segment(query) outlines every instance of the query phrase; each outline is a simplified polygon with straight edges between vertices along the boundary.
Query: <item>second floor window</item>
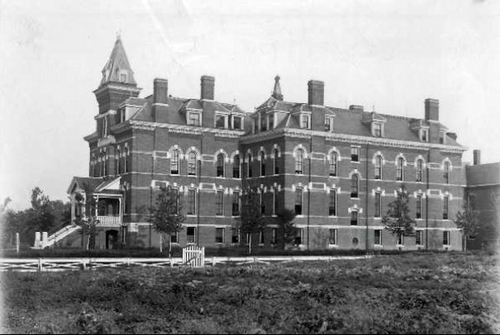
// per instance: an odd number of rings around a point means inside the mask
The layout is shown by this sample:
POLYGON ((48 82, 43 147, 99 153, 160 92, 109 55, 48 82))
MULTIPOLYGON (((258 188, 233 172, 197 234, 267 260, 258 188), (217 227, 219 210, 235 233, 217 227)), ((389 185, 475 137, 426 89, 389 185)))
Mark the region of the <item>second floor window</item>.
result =
POLYGON ((173 151, 170 163, 170 173, 175 175, 179 174, 179 169, 180 171, 179 164, 179 159, 180 153, 177 149, 173 151))
POLYGON ((337 174, 338 156, 336 152, 332 151, 330 154, 329 161, 329 175, 332 176, 336 176, 337 174))
POLYGON ((351 178, 351 198, 358 198, 358 191, 359 183, 359 179, 357 174, 353 174, 351 178))
POLYGON ((220 215, 219 216, 223 215, 223 200, 224 192, 223 190, 219 190, 218 192, 217 190, 216 201, 216 215, 220 215))
POLYGON ((379 155, 375 157, 375 176, 374 174, 375 179, 381 179, 382 169, 382 157, 379 155))
POLYGON ((329 216, 336 216, 337 214, 336 210, 337 208, 337 193, 335 189, 331 189, 330 191, 329 198, 329 216))
POLYGON ((194 215, 195 213, 195 209, 196 199, 195 201, 196 194, 196 190, 194 189, 189 189, 188 192, 188 205, 187 214, 190 215, 194 215))
POLYGON ((295 211, 296 215, 302 215, 302 194, 303 190, 301 188, 297 188, 295 191, 295 211))
POLYGON ((120 149, 117 149, 117 151, 115 155, 115 166, 116 174, 120 174, 121 173, 120 164, 121 157, 120 153, 120 149))
POLYGON ((375 217, 381 217, 381 194, 380 192, 376 192, 375 195, 375 217))
POLYGON ((188 175, 196 175, 196 170, 197 156, 196 152, 192 151, 188 154, 188 175))
POLYGON ((232 203, 232 216, 239 216, 240 214, 240 193, 238 192, 233 192, 232 203))
POLYGON ((129 148, 127 147, 125 147, 124 158, 124 165, 123 163, 124 168, 124 172, 127 173, 129 170, 129 148))
POLYGON ((304 152, 302 149, 298 149, 296 152, 295 165, 295 173, 298 174, 303 174, 303 168, 304 152))
POLYGON ((260 157, 260 174, 261 176, 265 176, 266 165, 265 162, 265 156, 264 152, 261 152, 260 157))
POLYGON ((397 174, 396 179, 397 181, 401 181, 404 180, 404 159, 401 157, 400 156, 397 160, 397 174))
POLYGON ((240 178, 240 160, 239 155, 235 155, 233 161, 233 178, 240 178))
POLYGON ((418 194, 416 198, 416 218, 418 219, 422 218, 422 195, 420 194, 418 194))
POLYGON ((274 169, 273 167, 274 171, 274 174, 279 174, 278 156, 278 150, 276 149, 274 149, 274 156, 273 161, 274 169))
POLYGON ((445 184, 449 184, 449 178, 450 168, 450 164, 449 162, 445 162, 444 165, 444 169, 443 176, 444 182, 445 184))
POLYGON ((449 201, 449 197, 447 196, 446 195, 443 199, 443 219, 448 219, 448 211, 449 201))
POLYGON ((251 178, 253 176, 252 165, 252 155, 249 153, 247 156, 247 167, 248 171, 247 172, 247 176, 251 178))
POLYGON ((423 161, 420 159, 418 159, 416 165, 416 182, 423 182, 423 161))
POLYGON ((219 154, 217 155, 216 172, 216 176, 219 177, 224 177, 224 156, 223 154, 219 154))

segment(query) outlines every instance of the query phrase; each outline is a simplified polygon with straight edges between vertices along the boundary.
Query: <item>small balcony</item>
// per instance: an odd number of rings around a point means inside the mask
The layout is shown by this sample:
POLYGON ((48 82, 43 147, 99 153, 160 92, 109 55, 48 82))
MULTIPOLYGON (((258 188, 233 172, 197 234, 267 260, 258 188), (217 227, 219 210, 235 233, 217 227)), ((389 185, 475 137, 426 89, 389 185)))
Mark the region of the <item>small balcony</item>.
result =
POLYGON ((120 227, 122 224, 122 220, 121 216, 102 216, 100 215, 96 217, 99 222, 96 227, 120 227))

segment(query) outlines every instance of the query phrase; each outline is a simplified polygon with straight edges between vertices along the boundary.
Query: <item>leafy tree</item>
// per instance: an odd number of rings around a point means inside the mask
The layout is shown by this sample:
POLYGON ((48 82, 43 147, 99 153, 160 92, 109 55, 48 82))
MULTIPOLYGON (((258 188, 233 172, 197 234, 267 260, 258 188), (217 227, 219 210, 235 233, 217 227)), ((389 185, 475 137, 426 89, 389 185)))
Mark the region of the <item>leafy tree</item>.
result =
POLYGON ((454 221, 458 228, 462 230, 463 248, 465 252, 467 249, 467 237, 476 235, 479 229, 479 216, 477 212, 473 209, 471 205, 468 201, 464 201, 461 211, 457 212, 456 217, 454 221))
POLYGON ((381 221, 384 226, 388 230, 399 239, 402 236, 411 236, 415 234, 414 227, 416 221, 410 217, 409 212, 410 212, 409 205, 409 195, 404 185, 402 185, 401 189, 397 191, 397 196, 395 200, 388 205, 389 209, 386 215, 384 215, 381 221))
POLYGON ((95 249, 96 235, 97 237, 98 231, 97 226, 98 220, 95 214, 98 203, 92 194, 93 190, 89 184, 85 183, 82 186, 84 194, 77 193, 75 196, 76 206, 76 218, 75 223, 82 227, 81 233, 82 235, 82 248, 89 249, 95 249))
POLYGON ((286 208, 281 208, 277 213, 276 219, 278 226, 278 245, 281 250, 283 250, 287 244, 291 243, 295 240, 296 234, 296 229, 294 219, 295 221, 296 214, 294 211, 286 208))
MULTIPOLYGON (((237 219, 240 227, 242 236, 250 235, 249 248, 249 253, 251 253, 252 244, 257 243, 252 239, 252 235, 256 234, 265 230, 267 222, 263 216, 260 200, 257 184, 247 181, 244 185, 241 197, 241 208, 240 215, 237 219)), ((242 238, 241 244, 244 245, 246 240, 242 238)))
POLYGON ((165 187, 161 187, 156 199, 156 203, 150 210, 150 221, 157 232, 168 235, 169 249, 169 257, 171 257, 171 235, 179 232, 182 228, 182 224, 185 220, 186 217, 182 214, 182 205, 181 196, 176 188, 169 186, 165 187))

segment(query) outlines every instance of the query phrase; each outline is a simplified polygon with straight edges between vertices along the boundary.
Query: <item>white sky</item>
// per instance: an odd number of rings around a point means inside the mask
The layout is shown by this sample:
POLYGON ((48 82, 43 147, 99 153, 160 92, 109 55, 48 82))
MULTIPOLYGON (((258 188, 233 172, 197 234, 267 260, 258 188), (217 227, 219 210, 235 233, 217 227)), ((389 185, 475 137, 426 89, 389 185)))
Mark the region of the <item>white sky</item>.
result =
POLYGON ((458 141, 470 149, 464 155, 464 161, 472 161, 472 149, 481 149, 483 163, 500 161, 499 143, 497 130, 500 120, 500 1, 479 0, 421 1, 288 1, 158 1, 0 1, 0 201, 9 195, 12 199, 11 208, 22 209, 29 206, 30 190, 37 185, 52 199, 67 200, 66 191, 72 176, 88 176, 88 146, 82 137, 94 132, 97 103, 92 92, 100 82, 102 69, 110 54, 119 30, 143 97, 152 93, 153 78, 160 77, 169 79, 169 93, 182 97, 199 97, 200 76, 215 75, 215 98, 220 101, 237 103, 249 113, 270 95, 276 73, 281 76, 281 84, 285 100, 307 102, 307 80, 314 79, 325 81, 325 103, 330 106, 347 107, 352 104, 364 105, 367 110, 412 117, 424 118, 424 99, 429 98, 440 99, 440 121, 458 135, 458 141))

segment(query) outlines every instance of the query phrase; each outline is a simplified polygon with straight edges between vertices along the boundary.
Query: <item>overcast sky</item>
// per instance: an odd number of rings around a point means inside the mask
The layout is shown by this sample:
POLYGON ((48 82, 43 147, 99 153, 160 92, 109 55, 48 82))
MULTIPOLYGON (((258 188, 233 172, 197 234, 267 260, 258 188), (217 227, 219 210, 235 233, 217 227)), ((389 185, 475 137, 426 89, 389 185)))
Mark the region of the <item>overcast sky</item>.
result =
POLYGON ((224 102, 235 102, 249 113, 270 95, 276 73, 281 76, 281 85, 286 101, 307 102, 307 80, 314 79, 325 81, 325 105, 340 107, 356 104, 381 113, 424 118, 424 99, 433 98, 440 100, 440 121, 458 135, 458 142, 470 149, 464 155, 464 161, 471 161, 473 148, 482 150, 482 163, 500 161, 499 139, 500 111, 500 1, 479 0, 421 1, 198 1, 6 1, 0 1, 0 201, 7 196, 12 198, 11 208, 22 209, 29 206, 30 190, 37 185, 52 199, 67 200, 67 188, 73 176, 88 176, 89 145, 82 138, 94 131, 97 103, 92 92, 100 84, 101 74, 119 31, 143 98, 152 93, 153 78, 168 78, 170 95, 199 98, 200 77, 205 74, 215 76, 215 99, 224 102))

